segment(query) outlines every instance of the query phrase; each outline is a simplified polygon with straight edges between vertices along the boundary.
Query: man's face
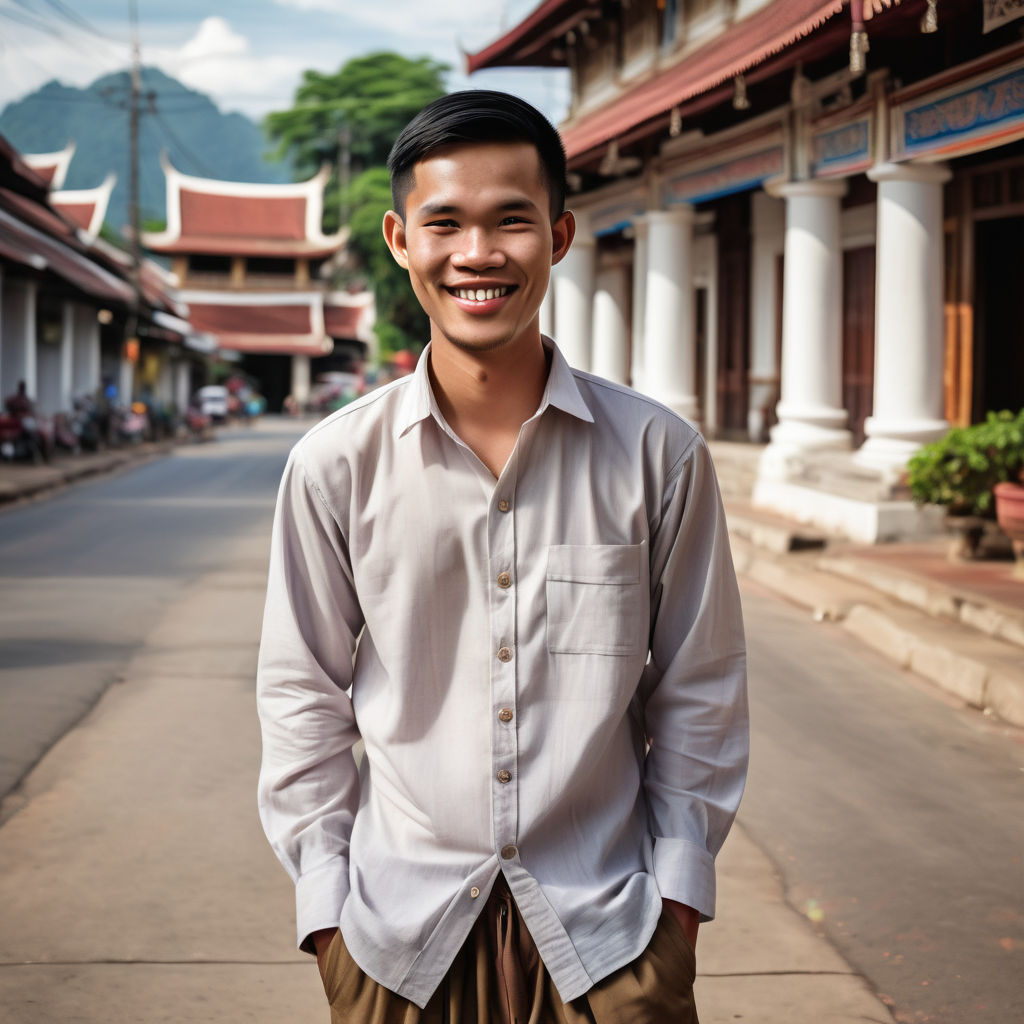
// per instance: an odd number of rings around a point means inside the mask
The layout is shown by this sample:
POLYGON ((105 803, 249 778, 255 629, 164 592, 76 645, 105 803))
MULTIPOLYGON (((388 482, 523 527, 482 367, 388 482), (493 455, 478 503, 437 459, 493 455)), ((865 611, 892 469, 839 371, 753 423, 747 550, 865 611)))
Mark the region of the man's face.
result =
POLYGON ((551 266, 563 257, 573 239, 574 221, 567 211, 551 222, 549 195, 536 149, 528 143, 475 143, 447 147, 414 165, 414 186, 406 198, 405 224, 393 211, 385 215, 384 235, 395 259, 408 270, 413 289, 431 321, 432 340, 476 352, 495 350, 519 341, 539 338, 538 311, 547 287, 551 266))

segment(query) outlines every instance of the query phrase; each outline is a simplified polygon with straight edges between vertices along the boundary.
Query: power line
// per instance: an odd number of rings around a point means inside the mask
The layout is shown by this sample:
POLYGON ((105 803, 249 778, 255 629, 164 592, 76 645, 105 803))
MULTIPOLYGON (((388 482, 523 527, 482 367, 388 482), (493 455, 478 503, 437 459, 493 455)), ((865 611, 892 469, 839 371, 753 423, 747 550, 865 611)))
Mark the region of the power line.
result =
POLYGON ((159 125, 163 132, 170 141, 195 167, 202 176, 212 178, 217 176, 205 165, 203 160, 194 153, 188 146, 184 144, 167 122, 157 108, 155 94, 150 94, 150 113, 159 125))

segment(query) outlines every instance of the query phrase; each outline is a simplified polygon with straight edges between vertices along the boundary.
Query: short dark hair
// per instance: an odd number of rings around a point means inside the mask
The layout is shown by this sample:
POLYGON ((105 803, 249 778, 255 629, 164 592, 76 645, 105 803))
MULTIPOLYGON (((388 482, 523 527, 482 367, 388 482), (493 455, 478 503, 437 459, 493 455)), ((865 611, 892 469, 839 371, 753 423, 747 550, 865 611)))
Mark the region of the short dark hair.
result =
POLYGON ((445 95, 424 107, 402 131, 391 149, 387 164, 391 177, 391 188, 394 207, 404 221, 406 197, 414 186, 414 165, 441 148, 462 143, 493 142, 527 142, 538 151, 543 178, 550 194, 552 221, 563 212, 566 192, 566 159, 563 144, 556 130, 543 114, 516 96, 492 90, 466 90, 445 95))

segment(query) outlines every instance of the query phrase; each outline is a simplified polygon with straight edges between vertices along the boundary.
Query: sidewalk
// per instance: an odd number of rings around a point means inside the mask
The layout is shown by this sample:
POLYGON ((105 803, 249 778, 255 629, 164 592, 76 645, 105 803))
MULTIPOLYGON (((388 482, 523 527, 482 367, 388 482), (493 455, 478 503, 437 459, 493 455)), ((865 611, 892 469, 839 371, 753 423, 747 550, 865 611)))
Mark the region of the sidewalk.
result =
POLYGON ((737 570, 791 602, 806 608, 816 620, 836 621, 855 638, 964 703, 1018 727, 1024 727, 1024 579, 1015 576, 1013 560, 954 561, 949 558, 952 537, 940 536, 926 541, 864 545, 841 540, 747 504, 753 465, 760 451, 755 447, 711 442, 721 481, 737 570))
POLYGON ((0 508, 5 504, 42 496, 73 482, 115 471, 121 468, 166 454, 179 445, 197 443, 194 438, 168 439, 94 452, 84 452, 76 455, 55 454, 48 463, 37 465, 31 463, 0 461, 0 508))
MULTIPOLYGON (((294 951, 293 888, 260 833, 253 795, 260 749, 252 688, 265 577, 266 537, 241 538, 230 553, 230 568, 199 580, 170 608, 123 673, 88 716, 46 755, 14 798, 5 803, 0 838, 0 1018, 8 1024, 91 1022, 141 1024, 196 1022, 282 1024, 328 1019, 313 960, 294 951)), ((785 903, 779 877, 742 828, 742 815, 719 860, 719 919, 701 930, 697 992, 703 1024, 852 1024, 863 1020, 892 1021, 887 1009, 806 919, 785 903)))

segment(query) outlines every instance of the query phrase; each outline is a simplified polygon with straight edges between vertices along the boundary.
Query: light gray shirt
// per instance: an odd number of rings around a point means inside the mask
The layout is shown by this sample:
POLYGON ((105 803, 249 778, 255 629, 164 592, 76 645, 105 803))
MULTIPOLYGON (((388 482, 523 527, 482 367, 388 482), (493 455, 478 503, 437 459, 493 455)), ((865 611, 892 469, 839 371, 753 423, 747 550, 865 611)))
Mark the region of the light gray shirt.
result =
POLYGON ((744 783, 748 746, 744 642, 739 598, 717 484, 704 440, 688 422, 631 390, 578 371, 545 339, 553 354, 546 390, 497 480, 446 424, 431 390, 425 354, 415 373, 342 409, 313 428, 294 448, 280 487, 257 683, 264 751, 259 790, 260 814, 271 844, 296 884, 298 937, 305 949, 312 931, 339 925, 356 964, 378 982, 422 1006, 436 990, 502 871, 560 995, 567 1002, 644 952, 667 896, 714 916, 715 858, 734 818, 744 783), (366 756, 358 769, 352 747, 362 738, 366 756))

